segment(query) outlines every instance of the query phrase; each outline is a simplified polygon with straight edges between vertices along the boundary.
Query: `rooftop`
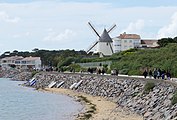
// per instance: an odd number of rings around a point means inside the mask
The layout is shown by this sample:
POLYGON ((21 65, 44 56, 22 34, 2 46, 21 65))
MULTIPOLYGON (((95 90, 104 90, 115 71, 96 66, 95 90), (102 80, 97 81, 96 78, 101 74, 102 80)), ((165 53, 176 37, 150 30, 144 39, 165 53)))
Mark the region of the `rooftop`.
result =
POLYGON ((7 57, 1 59, 3 60, 20 60, 24 58, 21 56, 10 56, 12 57, 7 57))
POLYGON ((141 44, 153 45, 153 44, 158 42, 158 40, 152 39, 145 40, 147 39, 142 39, 141 42, 141 44))
POLYGON ((22 60, 25 61, 37 60, 40 60, 40 57, 33 57, 29 56, 31 57, 26 57, 22 60))
POLYGON ((118 38, 123 39, 141 39, 140 35, 134 34, 126 34, 126 33, 125 31, 122 35, 121 33, 119 37, 118 35, 118 38))
POLYGON ((112 42, 112 40, 108 33, 106 29, 104 29, 104 30, 101 36, 100 35, 99 41, 104 42, 112 42))

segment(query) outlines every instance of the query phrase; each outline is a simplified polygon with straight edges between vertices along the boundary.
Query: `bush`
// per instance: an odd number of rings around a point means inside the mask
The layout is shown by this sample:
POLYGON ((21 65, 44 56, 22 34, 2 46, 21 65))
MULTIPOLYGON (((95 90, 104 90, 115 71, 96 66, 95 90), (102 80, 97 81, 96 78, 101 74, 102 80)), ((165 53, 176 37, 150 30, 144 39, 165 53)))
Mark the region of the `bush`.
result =
POLYGON ((127 75, 129 70, 127 69, 121 69, 123 70, 119 70, 120 75, 121 74, 123 74, 127 75))
POLYGON ((69 64, 68 70, 69 70, 73 69, 75 72, 79 72, 81 70, 81 66, 77 64, 71 64, 70 66, 69 64))
POLYGON ((155 83, 153 82, 147 82, 144 87, 144 91, 145 93, 149 93, 155 86, 155 83))
POLYGON ((63 66, 67 66, 71 64, 74 60, 74 58, 70 57, 69 57, 65 59, 61 62, 59 62, 57 66, 60 68, 63 66))
POLYGON ((111 69, 109 69, 105 72, 108 74, 111 74, 111 69))
POLYGON ((140 70, 130 70, 128 73, 128 75, 140 75, 140 70))
POLYGON ((81 70, 80 68, 81 72, 87 72, 88 70, 88 68, 81 68, 81 70))
POLYGON ((37 71, 32 71, 32 77, 35 77, 33 76, 39 72, 37 71))
POLYGON ((171 104, 173 105, 177 103, 177 91, 176 91, 173 96, 171 100, 171 104))

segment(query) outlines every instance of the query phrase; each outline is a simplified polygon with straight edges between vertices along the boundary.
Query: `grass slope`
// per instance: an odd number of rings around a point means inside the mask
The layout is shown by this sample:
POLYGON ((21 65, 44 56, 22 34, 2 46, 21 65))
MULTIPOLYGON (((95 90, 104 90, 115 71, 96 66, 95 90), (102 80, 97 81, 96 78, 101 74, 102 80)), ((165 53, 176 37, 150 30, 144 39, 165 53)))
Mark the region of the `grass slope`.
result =
POLYGON ((111 58, 115 59, 114 60, 113 64, 111 66, 112 70, 114 68, 118 69, 120 73, 132 75, 141 75, 145 68, 146 69, 150 70, 149 69, 153 70, 154 68, 158 68, 166 70, 170 70, 172 76, 177 77, 177 44, 175 43, 171 44, 169 44, 165 47, 164 47, 157 49, 147 49, 141 50, 133 49, 121 52, 113 55, 111 58), (117 57, 117 61, 116 59, 117 57))

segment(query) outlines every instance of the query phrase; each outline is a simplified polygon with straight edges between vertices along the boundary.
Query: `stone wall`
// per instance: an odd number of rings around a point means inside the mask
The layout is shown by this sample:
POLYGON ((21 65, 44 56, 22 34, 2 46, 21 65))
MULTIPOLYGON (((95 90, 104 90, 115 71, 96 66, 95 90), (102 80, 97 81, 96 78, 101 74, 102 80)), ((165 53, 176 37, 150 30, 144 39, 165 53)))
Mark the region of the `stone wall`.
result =
POLYGON ((138 78, 123 77, 115 76, 94 75, 88 74, 70 74, 54 73, 50 73, 42 72, 40 73, 39 73, 34 76, 37 81, 35 85, 32 87, 40 88, 44 88, 48 86, 52 81, 56 81, 58 83, 65 81, 65 83, 60 87, 64 88, 69 89, 72 84, 77 82, 77 84, 80 80, 84 80, 78 88, 76 88, 72 89, 79 92, 83 92, 94 96, 101 96, 106 98, 112 101, 117 103, 118 105, 119 106, 123 108, 127 108, 131 111, 143 116, 145 120, 169 120, 173 119, 176 120, 177 118, 177 104, 173 105, 171 105, 171 99, 173 95, 177 88, 177 84, 170 81, 154 80, 138 78), (149 93, 145 93, 144 91, 144 87, 147 82, 154 82, 155 86, 149 93))
POLYGON ((32 72, 22 71, 20 71, 16 69, 10 68, 12 69, 1 69, 0 72, 0 78, 9 78, 13 80, 25 81, 30 79, 32 76, 32 72))

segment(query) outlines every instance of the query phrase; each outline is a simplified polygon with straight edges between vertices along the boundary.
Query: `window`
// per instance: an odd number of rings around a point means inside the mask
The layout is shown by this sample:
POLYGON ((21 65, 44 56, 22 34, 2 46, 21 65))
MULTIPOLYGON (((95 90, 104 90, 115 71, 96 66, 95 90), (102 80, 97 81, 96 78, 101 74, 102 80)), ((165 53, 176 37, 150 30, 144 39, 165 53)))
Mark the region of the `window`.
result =
POLYGON ((26 64, 26 61, 22 61, 22 64, 26 64))
POLYGON ((3 59, 3 63, 6 63, 8 61, 4 60, 3 59))
POLYGON ((20 61, 15 61, 15 64, 20 64, 20 61))
POLYGON ((122 46, 120 45, 113 45, 116 46, 122 46))

